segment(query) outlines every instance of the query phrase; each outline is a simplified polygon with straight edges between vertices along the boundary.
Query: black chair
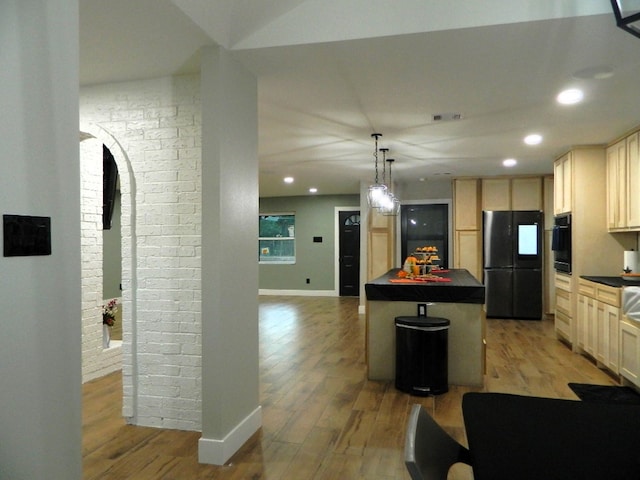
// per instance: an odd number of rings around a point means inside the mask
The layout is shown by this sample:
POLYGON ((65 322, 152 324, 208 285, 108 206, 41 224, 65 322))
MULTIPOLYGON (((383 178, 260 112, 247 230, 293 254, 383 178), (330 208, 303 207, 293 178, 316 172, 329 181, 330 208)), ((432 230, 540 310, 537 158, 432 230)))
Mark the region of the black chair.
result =
POLYGON ((569 479, 592 480, 621 480, 640 479, 640 405, 590 403, 579 401, 521 396, 507 394, 474 392, 465 394, 462 401, 463 415, 475 480, 565 480, 569 479))
POLYGON ((408 422, 406 433, 404 456, 405 463, 411 476, 412 480, 446 480, 449 469, 454 464, 460 462, 470 464, 469 451, 455 440, 438 425, 422 406, 415 404, 412 408, 408 422))

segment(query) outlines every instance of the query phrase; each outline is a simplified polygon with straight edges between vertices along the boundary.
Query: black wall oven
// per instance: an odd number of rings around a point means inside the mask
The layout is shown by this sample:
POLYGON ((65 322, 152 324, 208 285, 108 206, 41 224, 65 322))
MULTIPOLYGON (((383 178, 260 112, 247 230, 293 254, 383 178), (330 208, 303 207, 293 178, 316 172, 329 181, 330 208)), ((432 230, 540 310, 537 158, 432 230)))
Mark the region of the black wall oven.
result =
POLYGON ((571 264, 571 258, 572 254, 571 249, 572 238, 571 229, 571 213, 567 213, 555 216, 552 234, 552 250, 554 253, 554 266, 555 270, 560 272, 571 273, 572 269, 571 264))

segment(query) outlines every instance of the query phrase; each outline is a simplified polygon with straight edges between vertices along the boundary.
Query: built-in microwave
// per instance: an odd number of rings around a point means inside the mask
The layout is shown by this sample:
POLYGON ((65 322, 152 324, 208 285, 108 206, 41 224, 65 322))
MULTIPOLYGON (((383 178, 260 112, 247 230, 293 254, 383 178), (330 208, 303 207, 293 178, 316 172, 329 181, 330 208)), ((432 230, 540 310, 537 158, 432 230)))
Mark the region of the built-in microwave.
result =
POLYGON ((554 253, 554 267, 556 271, 568 273, 570 274, 572 270, 571 261, 572 254, 571 245, 572 241, 571 228, 571 213, 566 213, 555 216, 554 220, 554 224, 552 232, 552 250, 554 253))

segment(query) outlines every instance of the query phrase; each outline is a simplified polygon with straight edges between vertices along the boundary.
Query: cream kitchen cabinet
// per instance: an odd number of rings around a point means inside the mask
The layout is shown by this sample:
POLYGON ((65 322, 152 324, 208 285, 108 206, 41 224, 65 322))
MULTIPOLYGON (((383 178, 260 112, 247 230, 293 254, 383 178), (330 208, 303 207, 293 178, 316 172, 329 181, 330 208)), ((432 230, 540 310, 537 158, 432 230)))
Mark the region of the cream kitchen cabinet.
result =
POLYGON ((483 178, 481 181, 481 186, 482 210, 492 211, 495 210, 499 211, 512 210, 511 205, 511 180, 508 178, 483 178))
POLYGON ((466 269, 477 279, 482 282, 481 244, 480 231, 468 231, 462 230, 455 232, 455 253, 454 268, 461 268, 466 269))
POLYGON ((544 206, 543 197, 543 182, 541 177, 532 177, 528 178, 513 178, 511 184, 511 210, 543 210, 544 206))
POLYGON ((640 231, 640 132, 636 131, 607 148, 607 222, 608 230, 612 232, 627 231, 640 231))
POLYGON ((627 201, 627 223, 626 227, 635 231, 640 229, 640 132, 636 132, 626 137, 626 151, 627 167, 626 171, 627 175, 626 191, 627 201))
POLYGON ((578 284, 578 305, 576 319, 576 343, 578 348, 592 357, 600 367, 606 368, 615 374, 619 374, 619 350, 620 308, 621 289, 580 278, 578 284))
POLYGON ((454 216, 454 228, 456 231, 461 230, 481 230, 480 209, 480 192, 478 179, 473 179, 455 179, 453 184, 454 192, 454 205, 455 209, 454 216))
POLYGON ((554 213, 558 214, 572 211, 573 203, 573 152, 568 152, 554 162, 554 213))
POLYGON ((627 184, 626 180, 627 172, 626 145, 626 140, 624 139, 607 148, 606 154, 607 162, 607 224, 609 231, 614 231, 626 228, 627 220, 627 184))
POLYGON ((637 386, 640 386, 640 329, 638 323, 623 317, 620 322, 620 372, 622 376, 637 386))
POLYGON ((555 330, 558 337, 570 343, 574 341, 573 325, 574 309, 572 299, 573 284, 572 283, 572 276, 563 274, 556 273, 555 278, 555 330))

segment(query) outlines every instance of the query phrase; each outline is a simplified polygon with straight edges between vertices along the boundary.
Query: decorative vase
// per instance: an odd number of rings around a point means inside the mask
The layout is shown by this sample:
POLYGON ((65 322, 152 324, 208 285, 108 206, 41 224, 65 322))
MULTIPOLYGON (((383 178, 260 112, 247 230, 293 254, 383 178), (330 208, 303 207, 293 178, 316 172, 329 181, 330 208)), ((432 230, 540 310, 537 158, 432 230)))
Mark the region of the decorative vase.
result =
POLYGON ((103 342, 103 349, 106 349, 110 347, 111 333, 111 327, 105 324, 103 324, 103 334, 102 338, 103 342))

